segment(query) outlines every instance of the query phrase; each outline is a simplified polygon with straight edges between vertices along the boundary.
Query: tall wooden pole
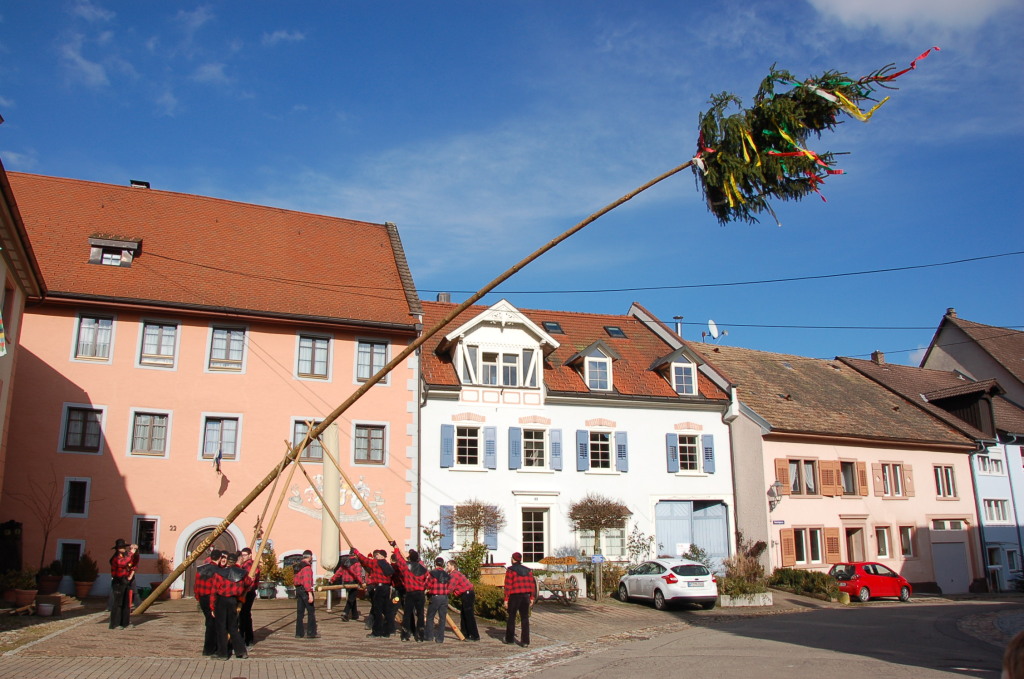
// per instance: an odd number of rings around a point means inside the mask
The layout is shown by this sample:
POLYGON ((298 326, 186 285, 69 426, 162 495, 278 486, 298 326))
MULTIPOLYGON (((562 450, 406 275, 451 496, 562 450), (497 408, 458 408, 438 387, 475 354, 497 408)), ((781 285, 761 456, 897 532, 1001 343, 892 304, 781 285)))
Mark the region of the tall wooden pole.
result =
MULTIPOLYGON (((373 387, 410 356, 427 341, 442 330, 460 314, 533 261, 604 215, 664 180, 691 166, 694 161, 690 160, 654 178, 592 214, 515 264, 449 312, 431 329, 423 333, 357 389, 318 425, 308 432, 307 437, 300 446, 293 448, 285 463, 294 462, 310 440, 320 437, 324 430, 373 387)), ((140 605, 134 613, 141 614, 189 567, 194 560, 228 528, 231 524, 279 475, 279 467, 275 466, 214 529, 210 536, 178 565, 153 591, 140 605)))

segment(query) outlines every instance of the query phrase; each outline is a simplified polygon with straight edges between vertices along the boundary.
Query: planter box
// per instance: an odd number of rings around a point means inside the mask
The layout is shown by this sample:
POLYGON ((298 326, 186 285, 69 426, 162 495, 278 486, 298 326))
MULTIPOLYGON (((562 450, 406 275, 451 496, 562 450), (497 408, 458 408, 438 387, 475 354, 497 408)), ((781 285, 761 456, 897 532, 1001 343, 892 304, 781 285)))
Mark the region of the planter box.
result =
POLYGON ((719 600, 720 607, 745 607, 768 606, 773 605, 773 596, 771 592, 734 597, 726 595, 720 595, 719 600))

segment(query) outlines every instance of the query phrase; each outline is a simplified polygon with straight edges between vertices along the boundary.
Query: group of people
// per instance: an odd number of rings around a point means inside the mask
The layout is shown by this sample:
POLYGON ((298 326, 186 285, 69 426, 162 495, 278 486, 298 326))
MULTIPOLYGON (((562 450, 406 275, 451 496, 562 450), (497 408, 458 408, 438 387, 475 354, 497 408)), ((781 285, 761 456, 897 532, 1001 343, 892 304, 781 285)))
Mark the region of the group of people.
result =
POLYGON ((249 650, 255 642, 251 611, 259 581, 259 568, 250 576, 253 564, 251 549, 246 548, 237 553, 214 550, 202 565, 195 570, 194 594, 205 619, 205 629, 203 655, 229 660, 232 656, 247 659, 249 650))

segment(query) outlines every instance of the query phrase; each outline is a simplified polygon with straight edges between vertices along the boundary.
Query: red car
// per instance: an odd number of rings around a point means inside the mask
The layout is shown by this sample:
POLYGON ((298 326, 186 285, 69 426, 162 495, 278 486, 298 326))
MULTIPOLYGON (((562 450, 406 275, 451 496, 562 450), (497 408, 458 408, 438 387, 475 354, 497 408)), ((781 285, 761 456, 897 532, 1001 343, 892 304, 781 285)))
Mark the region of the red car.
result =
POLYGON ((884 565, 874 562, 849 562, 835 564, 828 573, 838 581, 840 591, 845 592, 853 599, 865 602, 874 597, 896 597, 905 602, 910 600, 912 588, 909 582, 899 574, 884 565))

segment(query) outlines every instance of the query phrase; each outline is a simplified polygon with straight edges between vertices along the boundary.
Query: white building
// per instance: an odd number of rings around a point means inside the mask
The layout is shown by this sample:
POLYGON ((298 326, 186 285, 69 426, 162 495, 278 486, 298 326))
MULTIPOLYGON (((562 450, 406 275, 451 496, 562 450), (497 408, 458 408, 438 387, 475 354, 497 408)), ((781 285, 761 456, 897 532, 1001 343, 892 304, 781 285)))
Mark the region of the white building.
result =
MULTIPOLYGON (((735 516, 729 431, 724 419, 731 414, 728 384, 674 333, 636 303, 625 316, 518 309, 504 299, 490 307, 471 307, 421 350, 423 390, 421 417, 421 516, 425 524, 435 516, 444 535, 442 549, 458 549, 473 537, 453 529, 454 508, 474 499, 500 507, 508 525, 484 539, 496 561, 506 561, 512 552, 521 551, 529 564, 549 556, 594 552, 594 535, 574 532, 568 517, 570 506, 591 492, 625 504, 633 514, 627 524, 602 536, 601 552, 610 560, 626 559, 626 538, 634 528, 656 539, 656 554, 679 554, 695 544, 719 560, 729 555, 734 545, 735 516)), ((453 308, 449 303, 424 303, 428 328, 453 308)))

